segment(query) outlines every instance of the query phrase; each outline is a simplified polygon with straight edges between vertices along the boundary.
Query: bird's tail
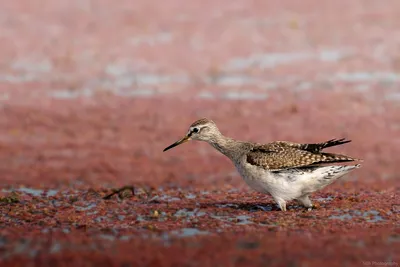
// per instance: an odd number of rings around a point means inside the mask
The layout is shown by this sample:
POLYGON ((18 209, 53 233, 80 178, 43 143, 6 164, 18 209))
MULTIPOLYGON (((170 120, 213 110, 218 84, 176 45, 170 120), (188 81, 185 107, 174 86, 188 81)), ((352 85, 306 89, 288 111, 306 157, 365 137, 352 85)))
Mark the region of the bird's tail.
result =
POLYGON ((335 180, 343 176, 353 170, 361 167, 361 164, 355 164, 357 165, 339 166, 329 166, 320 168, 319 171, 321 172, 321 176, 320 177, 325 180, 335 180))

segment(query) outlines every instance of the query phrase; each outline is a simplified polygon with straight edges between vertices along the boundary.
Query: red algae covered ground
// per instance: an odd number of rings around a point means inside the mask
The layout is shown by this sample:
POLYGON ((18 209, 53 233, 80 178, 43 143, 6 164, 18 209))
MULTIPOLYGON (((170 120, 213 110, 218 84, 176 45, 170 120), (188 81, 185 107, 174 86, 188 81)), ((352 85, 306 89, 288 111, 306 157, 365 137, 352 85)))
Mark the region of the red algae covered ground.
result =
POLYGON ((400 262, 400 111, 400 2, 396 1, 252 1, 117 1, 29 1, 0 2, 0 223, 0 266, 399 266, 400 262), (164 153, 163 149, 186 133, 190 123, 202 117, 213 118, 225 135, 238 139, 262 142, 285 140, 296 142, 316 142, 345 137, 354 141, 329 150, 364 159, 362 167, 311 197, 316 209, 309 212, 290 201, 287 212, 278 211, 271 197, 251 191, 242 180, 230 162, 205 143, 191 142, 164 153))

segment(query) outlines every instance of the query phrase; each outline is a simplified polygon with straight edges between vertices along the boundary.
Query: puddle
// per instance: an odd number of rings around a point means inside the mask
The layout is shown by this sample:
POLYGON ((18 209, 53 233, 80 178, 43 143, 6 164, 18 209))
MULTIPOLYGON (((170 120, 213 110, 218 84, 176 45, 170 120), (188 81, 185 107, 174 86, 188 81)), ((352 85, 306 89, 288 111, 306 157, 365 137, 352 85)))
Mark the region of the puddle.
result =
POLYGON ((116 81, 120 80, 124 78, 129 79, 130 82, 125 85, 124 87, 133 86, 135 87, 147 85, 157 85, 174 83, 181 84, 185 84, 189 83, 190 80, 188 76, 184 74, 182 75, 173 75, 153 73, 141 73, 129 72, 118 76, 114 76, 116 81))
POLYGON ((216 206, 220 208, 231 208, 238 209, 239 207, 239 205, 237 204, 233 204, 227 203, 229 204, 217 204, 216 206))
POLYGON ((246 75, 234 75, 224 74, 222 75, 213 75, 207 76, 203 79, 205 83, 220 86, 224 86, 228 87, 235 86, 256 85, 260 84, 264 81, 261 79, 246 75))
POLYGON ((175 197, 174 197, 167 195, 163 194, 165 195, 159 196, 155 196, 149 200, 150 202, 153 201, 165 201, 170 202, 177 201, 181 201, 181 198, 175 197))
POLYGON ((20 187, 22 188, 13 189, 15 190, 2 189, 2 192, 9 193, 13 192, 14 191, 24 193, 37 197, 43 196, 46 197, 54 196, 60 191, 58 190, 50 189, 46 190, 29 188, 25 187, 20 187))
POLYGON ((265 206, 259 205, 255 205, 256 208, 258 208, 253 210, 252 208, 250 211, 257 211, 257 209, 259 209, 263 211, 272 211, 273 209, 273 207, 271 206, 265 206))
POLYGON ((79 90, 77 90, 59 89, 53 90, 48 93, 49 96, 58 99, 72 99, 80 97, 90 97, 94 94, 93 90, 83 88, 79 90))
POLYGON ((116 239, 117 238, 113 235, 109 234, 101 234, 97 236, 99 237, 99 238, 110 241, 115 241, 116 239))
POLYGON ((315 201, 322 202, 329 202, 333 200, 333 197, 329 196, 327 197, 323 197, 315 198, 315 201))
MULTIPOLYGON (((200 230, 196 228, 183 228, 181 229, 173 230, 164 232, 160 235, 156 233, 153 233, 145 232, 138 235, 123 235, 119 237, 119 239, 124 241, 128 241, 135 238, 146 239, 161 239, 164 241, 164 245, 169 245, 170 243, 170 239, 175 237, 182 238, 197 236, 208 235, 212 232, 200 230)), ((111 241, 111 237, 106 237, 105 238, 105 239, 109 238, 111 241)))
POLYGON ((263 100, 267 99, 268 95, 266 93, 262 93, 244 92, 228 92, 223 95, 224 100, 225 99, 232 100, 263 100))
POLYGON ((251 204, 235 204, 229 203, 227 204, 217 204, 216 206, 220 208, 226 208, 239 209, 246 210, 250 212, 255 212, 260 210, 263 211, 272 211, 273 207, 271 205, 267 206, 251 204))
MULTIPOLYGON (((92 209, 96 207, 97 207, 97 203, 90 203, 90 204, 86 206, 82 206, 74 205, 75 209, 79 211, 87 211, 92 209)), ((92 214, 94 214, 93 212, 92 214)))
POLYGON ((56 190, 50 189, 45 191, 45 190, 36 189, 28 188, 20 188, 16 190, 22 192, 36 196, 41 196, 43 195, 47 197, 51 196, 55 196, 58 192, 58 190, 56 190))
POLYGON ((328 218, 333 219, 334 219, 343 220, 341 221, 345 220, 349 220, 353 219, 353 216, 349 214, 345 214, 341 215, 333 215, 328 218))
POLYGON ((187 194, 185 197, 188 199, 195 199, 197 196, 191 193, 187 194))
POLYGON ((244 225, 253 224, 254 222, 249 220, 250 218, 250 216, 244 215, 238 215, 240 216, 236 216, 236 220, 238 220, 237 224, 240 225, 244 225))
POLYGON ((309 60, 318 60, 324 62, 336 62, 347 56, 351 54, 351 51, 347 49, 343 50, 333 50, 311 51, 307 51, 274 53, 254 54, 244 58, 237 58, 232 60, 228 62, 226 69, 238 71, 247 69, 252 68, 257 68, 262 69, 271 68, 275 67, 279 65, 292 64, 298 62, 309 60))
MULTIPOLYGON (((178 230, 174 230, 170 232, 169 231, 169 235, 171 235, 179 237, 189 237, 203 235, 207 235, 211 233, 207 231, 202 231, 196 228, 185 228, 178 230)), ((168 233, 167 234, 168 236, 168 233)))
POLYGON ((137 89, 133 90, 121 89, 117 89, 114 93, 116 94, 114 95, 125 97, 123 96, 130 97, 146 97, 156 95, 158 92, 152 89, 137 89))
POLYGON ((392 72, 348 72, 344 72, 342 73, 338 73, 331 78, 335 81, 352 82, 356 83, 361 82, 400 82, 400 75, 396 73, 392 72))
POLYGON ((141 222, 146 222, 147 221, 142 215, 138 215, 137 217, 136 215, 136 221, 141 222))
POLYGON ((148 215, 142 215, 138 214, 135 220, 139 222, 159 221, 160 222, 166 221, 168 218, 166 213, 164 212, 154 211, 150 211, 148 215))
MULTIPOLYGON (((163 240, 165 245, 169 245, 172 238, 185 238, 197 236, 202 236, 211 234, 211 232, 200 230, 196 228, 183 228, 164 232, 160 234, 151 232, 144 232, 136 234, 119 235, 118 231, 112 231, 109 233, 88 233, 97 237, 98 239, 109 242, 114 242, 118 240, 124 241, 128 241, 134 239, 154 239, 163 240)), ((17 255, 25 255, 29 257, 34 257, 40 252, 34 239, 21 238, 16 242, 11 242, 12 246, 12 249, 6 252, 2 257, 6 258, 17 255)), ((53 241, 49 250, 50 253, 59 253, 66 249, 71 249, 67 246, 63 246, 66 244, 61 243, 56 240, 53 241)), ((5 246, 9 243, 8 239, 4 237, 0 237, 0 247, 5 246)), ((94 246, 94 244, 88 244, 84 245, 78 245, 75 249, 80 249, 87 248, 87 246, 94 246)), ((61 229, 65 233, 71 232, 67 229, 61 229)), ((48 231, 43 231, 43 233, 49 233, 49 229, 48 231)))
POLYGON ((99 216, 95 218, 94 217, 94 221, 98 223, 105 222, 112 222, 112 219, 109 218, 105 216, 99 216))
POLYGON ((206 215, 206 213, 202 211, 199 211, 199 209, 195 209, 192 211, 190 211, 185 208, 186 209, 181 209, 176 212, 173 216, 178 217, 200 217, 206 215))
POLYGON ((306 52, 297 52, 293 53, 278 53, 258 54, 254 54, 249 56, 245 58, 238 58, 230 61, 227 65, 227 70, 243 70, 251 68, 258 68, 263 69, 268 68, 272 68, 278 65, 292 63, 309 59, 312 57, 312 53, 306 52))
MULTIPOLYGON (((352 219, 361 217, 366 219, 367 222, 374 223, 385 220, 380 214, 379 212, 375 210, 363 211, 357 211, 359 210, 352 211, 346 210, 347 211, 341 211, 345 213, 337 215, 332 215, 328 218, 331 219, 336 219, 344 221, 345 220, 352 220, 352 219)), ((339 212, 341 212, 340 209, 339 212)))
POLYGON ((230 189, 226 192, 231 193, 235 193, 240 192, 240 190, 236 188, 231 188, 233 189, 230 189))
POLYGON ((248 91, 239 91, 241 92, 233 91, 229 91, 223 94, 215 94, 211 92, 205 91, 201 91, 197 96, 197 97, 205 99, 213 99, 234 100, 264 100, 268 98, 268 94, 266 93, 259 93, 248 91))
POLYGON ((374 223, 377 222, 386 220, 384 219, 383 219, 379 212, 375 210, 371 210, 364 212, 356 211, 356 214, 360 215, 365 218, 367 218, 367 221, 370 222, 374 223))
POLYGON ((255 223, 249 219, 252 217, 245 215, 230 216, 228 215, 211 215, 210 217, 221 221, 234 223, 238 225, 247 225, 255 223))

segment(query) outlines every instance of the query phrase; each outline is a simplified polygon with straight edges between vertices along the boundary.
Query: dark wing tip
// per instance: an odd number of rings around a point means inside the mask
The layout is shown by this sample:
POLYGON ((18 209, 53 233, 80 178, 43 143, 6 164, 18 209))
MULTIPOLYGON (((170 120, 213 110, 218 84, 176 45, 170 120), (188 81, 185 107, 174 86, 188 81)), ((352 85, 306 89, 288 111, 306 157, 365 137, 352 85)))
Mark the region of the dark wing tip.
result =
POLYGON ((342 139, 332 139, 327 141, 323 143, 321 143, 321 149, 327 148, 329 147, 336 146, 348 143, 349 143, 353 140, 349 140, 345 138, 340 138, 342 139))
POLYGON ((353 140, 350 140, 345 138, 335 139, 337 138, 333 139, 332 139, 327 142, 336 143, 348 143, 352 141, 353 140))

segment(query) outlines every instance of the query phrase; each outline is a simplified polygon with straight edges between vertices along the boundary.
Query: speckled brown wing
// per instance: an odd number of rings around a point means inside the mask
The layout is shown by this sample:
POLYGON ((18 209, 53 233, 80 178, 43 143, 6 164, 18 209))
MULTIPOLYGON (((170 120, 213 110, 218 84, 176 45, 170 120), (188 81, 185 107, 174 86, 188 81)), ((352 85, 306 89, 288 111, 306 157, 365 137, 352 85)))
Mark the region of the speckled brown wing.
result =
POLYGON ((332 139, 325 142, 319 143, 306 144, 289 142, 285 141, 278 141, 274 142, 274 144, 278 144, 284 147, 287 146, 300 149, 315 153, 320 152, 324 149, 329 147, 336 146, 344 144, 351 142, 351 140, 348 140, 344 138, 340 139, 332 139))
POLYGON ((317 149, 315 148, 307 150, 307 144, 300 144, 282 141, 279 141, 253 147, 247 155, 247 162, 250 164, 261 167, 268 170, 278 170, 304 167, 312 165, 328 163, 346 162, 355 160, 353 158, 339 154, 325 153, 319 152, 324 148, 323 145, 317 144, 311 144, 314 145, 318 145, 322 148, 317 149))

